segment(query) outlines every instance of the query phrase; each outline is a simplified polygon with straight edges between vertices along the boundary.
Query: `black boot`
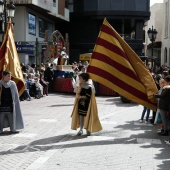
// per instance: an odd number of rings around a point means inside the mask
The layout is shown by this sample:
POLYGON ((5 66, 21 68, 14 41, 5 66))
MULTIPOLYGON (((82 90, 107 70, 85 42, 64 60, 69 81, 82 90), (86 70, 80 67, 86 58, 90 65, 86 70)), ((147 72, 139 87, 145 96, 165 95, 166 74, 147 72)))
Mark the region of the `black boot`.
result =
POLYGON ((158 133, 159 135, 164 136, 168 136, 169 134, 167 129, 166 131, 162 131, 158 133))

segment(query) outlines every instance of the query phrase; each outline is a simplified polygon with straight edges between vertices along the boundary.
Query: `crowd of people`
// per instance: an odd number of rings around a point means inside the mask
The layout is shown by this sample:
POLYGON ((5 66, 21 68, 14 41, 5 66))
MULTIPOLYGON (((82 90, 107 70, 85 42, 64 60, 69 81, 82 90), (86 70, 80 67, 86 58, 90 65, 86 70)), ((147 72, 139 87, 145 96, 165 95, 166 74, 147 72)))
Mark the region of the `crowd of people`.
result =
POLYGON ((40 71, 37 71, 36 66, 36 64, 32 63, 34 64, 29 65, 28 63, 27 65, 21 64, 21 68, 22 68, 23 75, 25 82, 25 90, 21 96, 20 95, 20 100, 23 101, 25 100, 30 101, 32 98, 33 96, 35 99, 39 99, 44 96, 48 96, 49 90, 50 92, 52 91, 52 87, 54 76, 53 65, 49 63, 48 63, 45 65, 42 63, 40 67, 40 71))
MULTIPOLYGON (((158 134, 162 136, 167 136, 169 135, 170 127, 169 129, 170 115, 170 68, 169 68, 165 66, 158 66, 154 74, 152 71, 151 73, 155 81, 156 85, 158 89, 158 93, 153 95, 157 98, 157 110, 155 113, 153 110, 152 120, 151 118, 150 123, 152 123, 156 125, 159 125, 157 126, 162 128, 158 129, 158 134)), ((145 123, 149 123, 150 109, 144 106, 141 117, 140 121, 139 119, 140 123, 142 123, 144 122, 145 112, 146 114, 145 123)), ((169 145, 170 145, 170 140, 166 140, 165 142, 169 145)))
MULTIPOLYGON (((33 98, 32 97, 36 99, 40 99, 41 97, 48 96, 48 93, 53 91, 54 77, 54 73, 55 69, 54 68, 53 63, 48 63, 44 64, 42 63, 39 69, 36 69, 36 64, 34 63, 25 65, 22 63, 21 62, 21 66, 23 74, 23 75, 25 82, 25 90, 21 96, 20 95, 20 100, 22 101, 26 100, 29 101, 33 98)), ((72 72, 71 70, 69 76, 67 75, 68 73, 64 74, 65 78, 70 77, 72 78, 73 85, 74 91, 75 92, 77 87, 79 83, 78 78, 79 77, 78 75, 87 71, 88 63, 88 61, 80 62, 82 61, 72 63, 72 72)))

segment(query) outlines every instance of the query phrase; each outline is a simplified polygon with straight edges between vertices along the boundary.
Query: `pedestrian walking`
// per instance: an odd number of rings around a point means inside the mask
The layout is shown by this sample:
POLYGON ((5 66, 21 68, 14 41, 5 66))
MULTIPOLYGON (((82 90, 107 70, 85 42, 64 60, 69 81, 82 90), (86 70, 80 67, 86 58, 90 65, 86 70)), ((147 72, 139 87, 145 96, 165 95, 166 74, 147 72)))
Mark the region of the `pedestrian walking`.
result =
POLYGON ((92 132, 97 132, 101 130, 102 130, 102 128, 98 115, 98 113, 96 101, 93 88, 92 87, 92 81, 89 81, 89 74, 87 73, 83 73, 79 75, 79 83, 80 83, 77 91, 74 106, 73 111, 71 116, 72 118, 71 129, 76 130, 80 127, 79 131, 76 135, 81 136, 83 133, 83 128, 86 129, 87 134, 88 136, 91 135, 92 132))
POLYGON ((13 133, 18 132, 16 131, 24 128, 24 125, 21 110, 20 106, 20 102, 18 92, 18 90, 15 82, 11 80, 11 72, 7 71, 3 71, 2 75, 2 79, 0 82, 0 133, 4 132, 3 131, 3 128, 10 127, 10 131, 13 133))

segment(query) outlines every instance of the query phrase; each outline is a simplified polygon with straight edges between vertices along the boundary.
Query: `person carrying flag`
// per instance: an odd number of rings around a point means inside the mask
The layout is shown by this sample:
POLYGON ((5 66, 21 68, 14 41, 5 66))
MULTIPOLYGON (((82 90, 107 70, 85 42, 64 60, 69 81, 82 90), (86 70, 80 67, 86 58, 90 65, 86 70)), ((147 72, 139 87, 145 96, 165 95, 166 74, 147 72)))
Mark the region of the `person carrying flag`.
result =
POLYGON ((15 82, 11 80, 11 72, 7 71, 3 71, 2 75, 2 79, 0 82, 0 133, 2 133, 4 128, 10 127, 10 131, 13 133, 18 132, 16 131, 24 128, 24 126, 21 109, 20 104, 19 96, 18 94, 18 90, 15 82))

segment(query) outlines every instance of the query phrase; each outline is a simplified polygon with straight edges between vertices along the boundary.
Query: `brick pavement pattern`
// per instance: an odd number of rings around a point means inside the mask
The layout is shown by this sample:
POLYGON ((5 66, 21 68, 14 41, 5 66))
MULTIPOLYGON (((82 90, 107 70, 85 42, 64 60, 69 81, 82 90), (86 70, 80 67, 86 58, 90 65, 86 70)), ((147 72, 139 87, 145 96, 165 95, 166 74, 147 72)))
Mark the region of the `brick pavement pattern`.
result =
POLYGON ((50 94, 49 96, 38 99, 34 99, 31 101, 27 101, 21 102, 21 107, 23 112, 23 116, 25 124, 25 129, 16 134, 10 134, 7 128, 0 136, 0 170, 80 170, 131 170, 170 170, 170 147, 164 143, 164 139, 169 139, 170 137, 164 137, 158 136, 157 131, 158 127, 152 125, 139 122, 143 107, 134 103, 124 104, 121 102, 119 97, 96 97, 98 107, 99 115, 103 128, 102 132, 95 133, 87 137, 85 133, 80 137, 76 136, 77 132, 70 129, 71 125, 71 117, 70 117, 73 107, 74 99, 74 95, 70 94, 50 94))

